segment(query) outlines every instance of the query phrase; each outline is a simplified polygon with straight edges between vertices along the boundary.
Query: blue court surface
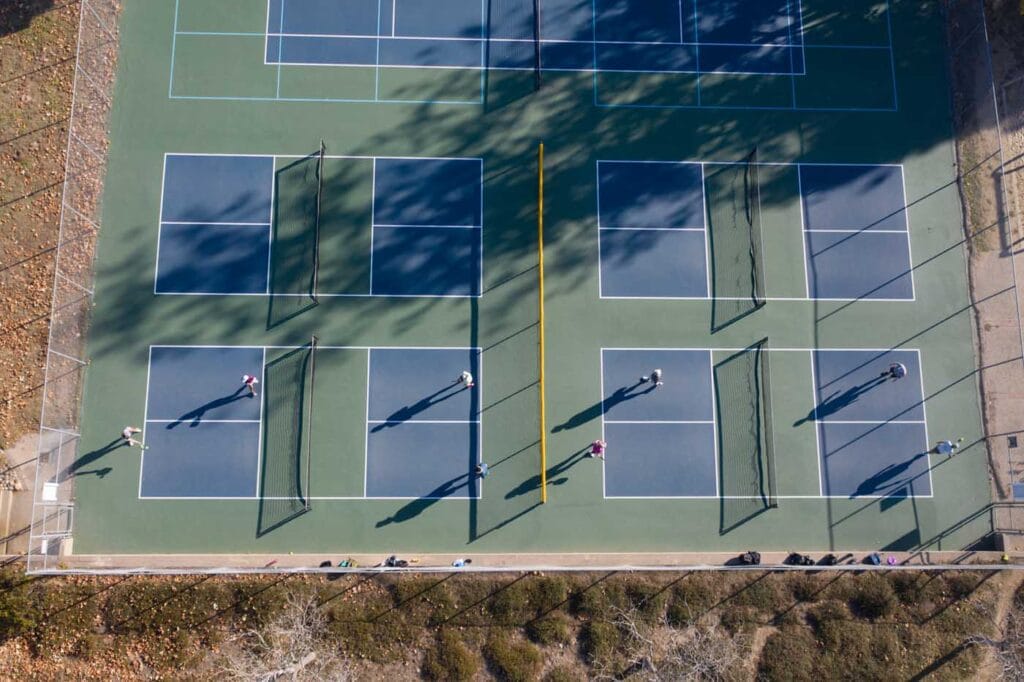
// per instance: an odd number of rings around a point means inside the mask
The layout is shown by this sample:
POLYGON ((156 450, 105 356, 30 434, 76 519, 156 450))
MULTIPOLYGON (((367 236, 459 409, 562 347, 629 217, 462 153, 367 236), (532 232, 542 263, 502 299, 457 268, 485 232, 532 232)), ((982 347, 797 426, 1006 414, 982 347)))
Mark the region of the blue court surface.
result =
MULTIPOLYGON (((295 267, 284 248, 274 251, 274 235, 284 231, 274 221, 296 221, 276 209, 275 187, 281 167, 300 157, 167 154, 165 161, 155 288, 157 294, 230 295, 304 295, 275 291, 269 274, 295 267)), ((373 196, 355 198, 369 203, 369 254, 320 253, 320 268, 325 271, 347 272, 356 255, 370 264, 369 287, 363 292, 316 290, 318 296, 402 296, 453 297, 480 296, 482 273, 482 163, 479 159, 375 158, 367 187, 373 187, 373 196)), ((352 167, 371 167, 361 159, 351 159, 352 167)), ((300 214, 297 225, 301 231, 308 220, 300 214)), ((330 177, 324 178, 325 191, 332 191, 330 177)), ((298 271, 292 279, 302 279, 304 272, 298 271)), ((290 223, 284 226, 293 232, 296 226, 290 223)))
POLYGON ((857 497, 896 495, 928 496, 932 494, 928 452, 929 446, 926 425, 919 353, 911 350, 872 351, 868 350, 819 350, 814 352, 813 364, 816 396, 812 415, 818 429, 819 451, 823 475, 823 494, 830 496, 857 497), (907 376, 897 380, 887 377, 886 372, 892 363, 902 363, 907 369, 907 376))
POLYGON ((713 497, 717 495, 717 472, 711 354, 705 350, 633 349, 602 349, 602 406, 604 437, 609 446, 605 464, 604 491, 605 497, 713 497), (663 385, 658 387, 641 379, 657 367, 663 370, 663 385))
POLYGON ((149 446, 142 456, 140 497, 251 497, 257 494, 257 470, 260 456, 261 398, 250 396, 241 383, 242 374, 256 374, 262 380, 264 353, 262 348, 217 348, 153 347, 151 351, 144 441, 149 446))
POLYGON ((597 170, 601 297, 613 298, 704 298, 708 296, 708 260, 703 172, 701 163, 684 163, 598 161, 597 170))
MULTIPOLYGON (((258 496, 265 400, 275 401, 275 394, 263 394, 266 352, 262 347, 209 347, 153 346, 150 351, 149 385, 144 440, 148 446, 142 461, 140 496, 146 498, 250 498, 258 496), (251 397, 240 381, 243 374, 255 374, 260 378, 257 397, 251 397)), ((472 470, 482 460, 480 405, 482 369, 480 349, 462 348, 367 348, 366 429, 364 497, 434 499, 480 497, 481 483, 472 470), (476 384, 470 389, 457 380, 464 370, 473 374, 476 384)), ((289 407, 269 402, 267 408, 280 407, 286 413, 289 407)), ((282 386, 276 396, 295 393, 282 386)), ((334 347, 318 348, 317 354, 330 353, 334 347)))
POLYGON ((800 4, 785 0, 654 0, 623 2, 619 0, 539 0, 536 15, 533 2, 482 3, 477 0, 447 0, 441 4, 404 0, 383 3, 376 0, 307 0, 303 2, 268 0, 265 64, 515 69, 534 69, 539 64, 548 70, 683 73, 713 73, 801 75, 806 72, 800 4))
POLYGON ((479 349, 459 348, 377 348, 371 350, 369 357, 367 408, 367 451, 365 496, 385 498, 456 498, 479 497, 479 482, 472 472, 480 460, 480 425, 481 357, 479 349), (469 371, 477 382, 472 389, 457 381, 463 371, 469 371))
POLYGON ((813 298, 827 299, 913 300, 914 296, 911 256, 902 167, 887 165, 800 165, 799 172, 806 252, 808 295, 813 298))

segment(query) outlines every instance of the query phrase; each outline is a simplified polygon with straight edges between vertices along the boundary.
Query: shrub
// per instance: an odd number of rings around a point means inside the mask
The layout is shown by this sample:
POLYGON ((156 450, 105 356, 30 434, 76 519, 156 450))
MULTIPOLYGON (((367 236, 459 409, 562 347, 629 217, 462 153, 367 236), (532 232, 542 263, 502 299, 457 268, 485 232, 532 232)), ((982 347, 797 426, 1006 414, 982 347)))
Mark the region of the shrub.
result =
POLYGON ((740 607, 731 605, 722 609, 720 617, 720 625, 728 632, 733 635, 753 629, 758 623, 757 614, 749 607, 740 607))
POLYGON ((4 572, 0 577, 0 641, 21 635, 35 627, 37 613, 26 591, 20 587, 18 578, 11 572, 4 572))
POLYGON ((819 581, 817 577, 804 572, 791 574, 788 586, 793 599, 799 602, 811 603, 817 600, 820 589, 819 581))
POLYGON ((730 602, 740 606, 748 606, 767 614, 772 614, 781 609, 782 600, 776 587, 776 582, 770 574, 762 574, 761 576, 747 583, 730 602))
POLYGON ((758 678, 773 680, 813 680, 814 660, 817 653, 817 645, 812 635, 806 628, 788 626, 782 628, 770 636, 763 647, 758 665, 758 678))
POLYGON ((585 626, 581 634, 581 646, 585 659, 590 662, 605 661, 611 658, 619 644, 620 634, 617 628, 608 622, 598 621, 590 621, 585 626))
POLYGON ((906 605, 912 605, 917 603, 921 599, 923 584, 928 580, 927 576, 917 571, 897 571, 887 576, 894 593, 900 602, 906 605))
POLYGON ((476 673, 479 666, 476 656, 461 640, 456 633, 449 629, 442 629, 434 646, 426 652, 423 663, 423 675, 429 680, 470 680, 476 673))
POLYGON ((528 637, 535 642, 542 645, 563 644, 567 643, 571 640, 573 623, 568 616, 560 612, 554 612, 546 616, 533 620, 527 625, 526 632, 528 637))
POLYGON ((488 609, 491 614, 499 624, 510 625, 522 625, 531 618, 536 610, 532 604, 529 586, 523 579, 515 581, 500 589, 489 602, 488 609))
POLYGON ((581 673, 575 669, 567 665, 562 665, 554 668, 547 673, 542 680, 545 682, 586 682, 586 677, 581 673))
POLYGON ((666 603, 668 599, 666 591, 658 584, 644 581, 636 581, 628 584, 625 590, 625 596, 629 604, 645 623, 652 624, 660 622, 665 611, 666 603))
POLYGON ((540 576, 533 582, 531 591, 533 595, 534 605, 538 611, 545 612, 557 608, 568 600, 570 591, 568 582, 564 576, 558 575, 554 576, 540 576))
POLYGON ((688 579, 673 588, 666 615, 669 624, 675 627, 685 627, 693 624, 714 605, 715 595, 711 589, 700 581, 688 579))
POLYGON ((891 585, 884 577, 875 573, 869 573, 861 576, 857 581, 856 588, 852 598, 852 603, 856 612, 866 618, 875 619, 890 615, 896 606, 897 600, 891 585))
POLYGON ((969 597, 981 582, 975 574, 962 573, 954 573, 946 576, 945 581, 950 594, 954 599, 959 600, 969 597))
POLYGON ((491 669, 498 678, 510 682, 531 682, 539 676, 543 661, 541 653, 534 645, 524 641, 513 641, 507 633, 499 631, 487 642, 484 648, 484 654, 491 669))

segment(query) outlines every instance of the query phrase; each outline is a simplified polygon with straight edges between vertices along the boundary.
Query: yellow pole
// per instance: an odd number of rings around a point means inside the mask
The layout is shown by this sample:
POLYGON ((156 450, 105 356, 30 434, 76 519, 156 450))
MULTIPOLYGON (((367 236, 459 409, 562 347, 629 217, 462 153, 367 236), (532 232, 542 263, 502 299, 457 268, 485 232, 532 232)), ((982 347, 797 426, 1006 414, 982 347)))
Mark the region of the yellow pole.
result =
POLYGON ((544 289, 544 146, 541 142, 538 151, 538 165, 539 169, 538 190, 538 247, 539 293, 539 394, 540 452, 540 474, 541 504, 546 503, 547 499, 546 476, 546 413, 545 390, 545 342, 544 289))

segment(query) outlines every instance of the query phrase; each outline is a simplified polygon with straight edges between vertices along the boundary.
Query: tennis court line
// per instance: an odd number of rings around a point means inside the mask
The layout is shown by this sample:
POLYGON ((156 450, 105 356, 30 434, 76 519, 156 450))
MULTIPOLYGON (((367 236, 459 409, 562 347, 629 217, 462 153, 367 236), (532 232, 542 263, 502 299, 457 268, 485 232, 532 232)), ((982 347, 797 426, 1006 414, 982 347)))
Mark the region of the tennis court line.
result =
POLYGON ((700 348, 614 348, 601 347, 599 352, 600 358, 601 418, 601 440, 606 442, 605 429, 606 424, 711 424, 713 440, 713 465, 715 473, 715 495, 683 496, 612 496, 607 494, 607 476, 605 464, 602 460, 602 498, 607 499, 718 499, 720 494, 718 455, 718 432, 713 349, 700 348), (709 377, 711 393, 711 420, 622 420, 606 419, 607 410, 605 405, 604 364, 604 353, 608 351, 701 351, 706 353, 709 367, 709 377))
POLYGON ((715 378, 715 374, 714 351, 708 350, 709 370, 709 377, 711 393, 711 407, 713 430, 712 428, 713 442, 713 451, 715 478, 715 493, 716 497, 721 497, 721 474, 719 462, 720 454, 719 444, 720 428, 718 421, 718 399, 715 378))
MULTIPOLYGON (((169 99, 173 97, 174 75, 174 71, 176 59, 176 47, 178 31, 178 23, 180 0, 175 0, 175 6, 173 23, 169 73, 168 95, 169 99)), ((264 50, 264 55, 267 53, 264 50)))
MULTIPOLYGON (((820 446, 820 432, 823 424, 857 424, 882 426, 888 424, 916 424, 924 426, 925 440, 922 451, 925 455, 930 495, 907 495, 915 499, 927 499, 935 496, 935 492, 932 473, 931 448, 928 436, 928 427, 926 401, 927 397, 924 388, 923 380, 924 370, 920 348, 865 349, 820 348, 818 349, 809 349, 812 375, 812 384, 816 443, 818 451, 820 489, 823 494, 823 481, 821 473, 824 460, 820 446), (833 351, 875 352, 884 353, 895 351, 911 352, 915 353, 918 363, 919 389, 920 400, 913 407, 920 403, 922 410, 922 420, 839 420, 819 419, 817 411, 819 397, 816 373, 815 352, 820 350, 833 351)), ((828 497, 840 499, 870 499, 894 497, 891 493, 878 495, 836 495, 828 497)), ((912 478, 908 484, 913 489, 913 482, 919 475, 912 478)))
MULTIPOLYGON (((702 216, 703 238, 705 257, 706 290, 708 299, 712 297, 714 292, 712 281, 712 275, 710 237, 708 221, 708 210, 706 184, 705 167, 701 163, 700 170, 702 209, 702 216)), ((694 0, 695 12, 696 10, 696 0, 694 0)))
MULTIPOLYGON (((146 386, 146 391, 144 401, 144 410, 143 431, 142 435, 144 444, 148 436, 147 430, 149 421, 148 416, 148 406, 150 390, 150 384, 152 361, 152 352, 153 346, 150 346, 148 352, 146 386)), ((142 500, 142 490, 144 466, 145 448, 140 451, 139 466, 138 498, 142 500)))
POLYGON ((815 457, 816 464, 818 471, 819 495, 824 496, 824 487, 823 460, 821 448, 818 409, 818 388, 816 372, 815 353, 817 349, 808 349, 808 356, 811 375, 812 413, 814 423, 812 424, 815 434, 815 444, 816 448, 815 457))
MULTIPOLYGON (((154 266, 153 295, 194 296, 243 296, 308 297, 307 293, 272 293, 271 288, 271 269, 273 261, 274 229, 274 210, 276 198, 276 174, 278 170, 278 160, 305 159, 309 154, 276 154, 185 152, 164 152, 158 220, 157 248, 154 266), (266 227, 268 243, 266 271, 266 286, 264 292, 234 292, 168 291, 158 289, 162 229, 164 224, 201 225, 248 227, 266 227), (270 222, 208 221, 163 221, 165 191, 168 184, 167 164, 169 157, 269 158, 274 169, 269 178, 270 188, 270 222)), ((405 298, 479 298, 483 296, 484 261, 483 222, 484 208, 484 159, 480 157, 325 155, 325 159, 372 161, 371 178, 371 203, 369 293, 316 293, 321 298, 365 298, 370 297, 405 298), (478 242, 478 288, 476 294, 392 294, 378 295, 373 293, 373 261, 374 231, 376 227, 403 227, 479 229, 478 242), (480 188, 479 225, 375 225, 377 159, 390 160, 433 161, 477 161, 480 167, 480 188)))
MULTIPOLYGON (((366 380, 364 422, 369 424, 369 395, 371 379, 371 364, 372 348, 366 348, 366 380)), ((368 448, 369 434, 370 430, 367 425, 363 427, 364 435, 363 499, 367 498, 368 480, 368 448)))
MULTIPOLYGON (((264 423, 265 395, 260 395, 259 426, 256 465, 256 485, 254 495, 258 498, 260 494, 262 463, 264 423)), ((266 347, 262 351, 262 357, 260 371, 261 373, 259 381, 265 388, 266 358, 266 347)))

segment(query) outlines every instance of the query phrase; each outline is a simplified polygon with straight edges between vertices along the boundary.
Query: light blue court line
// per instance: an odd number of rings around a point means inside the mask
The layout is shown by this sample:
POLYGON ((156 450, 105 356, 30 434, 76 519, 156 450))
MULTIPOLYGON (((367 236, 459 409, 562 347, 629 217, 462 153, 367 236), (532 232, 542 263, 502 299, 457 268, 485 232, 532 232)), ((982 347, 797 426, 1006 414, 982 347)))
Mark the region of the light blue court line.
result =
POLYGON ((898 97, 895 60, 893 45, 893 34, 891 18, 892 14, 891 4, 890 0, 886 0, 886 10, 887 28, 889 43, 889 51, 893 90, 893 96, 894 110, 898 110, 898 97))
POLYGON ((698 71, 696 75, 696 87, 697 107, 702 107, 702 92, 700 68, 700 56, 699 33, 699 20, 697 10, 697 0, 694 0, 694 39, 696 44, 695 53, 696 62, 698 71))
MULTIPOLYGON (((790 64, 791 100, 792 107, 795 109, 797 105, 796 80, 794 58, 792 49, 790 49, 789 60, 790 64)), ((788 16, 790 16, 790 22, 787 26, 787 36, 790 43, 792 43, 792 35, 791 31, 792 19, 792 15, 790 11, 790 0, 786 1, 786 11, 788 16)), ((804 76, 806 73, 806 53, 803 56, 803 68, 804 76)))
POLYGON ((176 40, 178 33, 177 29, 180 0, 175 0, 175 12, 173 25, 172 44, 170 63, 170 70, 168 92, 169 98, 173 97, 174 71, 176 47, 176 40))
MULTIPOLYGON (((380 62, 380 35, 382 7, 382 0, 378 0, 377 34, 376 39, 375 72, 375 86, 374 101, 379 101, 380 62)), ((393 6, 393 22, 394 20, 394 4, 393 6)), ((279 58, 282 56, 279 53, 279 58)), ((372 281, 371 288, 372 290, 372 281)))
MULTIPOLYGON (((282 63, 281 58, 283 50, 283 37, 279 37, 278 42, 278 58, 276 80, 276 98, 280 99, 281 72, 282 68, 282 63)), ((285 4, 286 0, 281 0, 280 21, 280 25, 283 29, 284 23, 285 4)))

